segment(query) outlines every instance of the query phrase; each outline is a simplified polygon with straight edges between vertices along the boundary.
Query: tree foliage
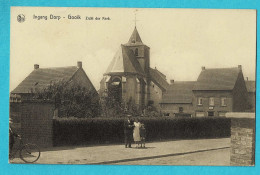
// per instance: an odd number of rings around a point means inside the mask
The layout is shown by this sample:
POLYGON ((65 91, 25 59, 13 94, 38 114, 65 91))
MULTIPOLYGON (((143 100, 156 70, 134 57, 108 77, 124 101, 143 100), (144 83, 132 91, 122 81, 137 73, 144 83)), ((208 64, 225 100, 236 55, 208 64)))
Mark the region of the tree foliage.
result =
POLYGON ((61 82, 50 83, 50 85, 43 89, 36 92, 34 98, 38 99, 47 100, 53 100, 55 103, 55 107, 57 111, 58 109, 58 116, 61 117, 69 117, 88 118, 92 118, 98 116, 100 110, 99 99, 98 95, 95 90, 85 88, 78 85, 74 85, 68 84, 63 81, 59 81, 61 82))

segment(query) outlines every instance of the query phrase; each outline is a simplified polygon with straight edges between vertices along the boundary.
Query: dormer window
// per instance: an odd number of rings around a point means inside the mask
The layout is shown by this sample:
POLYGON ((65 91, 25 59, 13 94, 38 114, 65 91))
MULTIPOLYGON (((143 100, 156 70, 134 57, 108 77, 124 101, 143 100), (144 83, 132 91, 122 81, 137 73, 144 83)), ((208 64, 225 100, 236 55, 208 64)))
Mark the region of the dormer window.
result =
POLYGON ((135 56, 138 56, 138 49, 136 47, 135 52, 135 56))

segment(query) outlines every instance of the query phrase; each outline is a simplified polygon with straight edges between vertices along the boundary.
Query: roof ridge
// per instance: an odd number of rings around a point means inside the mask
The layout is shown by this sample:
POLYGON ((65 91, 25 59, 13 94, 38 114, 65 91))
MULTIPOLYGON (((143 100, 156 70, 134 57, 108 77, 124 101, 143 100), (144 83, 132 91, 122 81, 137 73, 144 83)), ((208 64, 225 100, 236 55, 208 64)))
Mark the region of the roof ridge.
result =
POLYGON ((198 82, 196 81, 174 81, 174 83, 173 84, 177 82, 188 82, 186 83, 191 82, 189 83, 194 82, 198 82))
POLYGON ((67 66, 63 67, 50 67, 42 68, 38 68, 35 70, 42 69, 40 70, 45 69, 51 69, 64 68, 73 68, 74 67, 79 68, 76 66, 67 66))
POLYGON ((237 67, 230 67, 228 68, 207 68, 204 70, 211 70, 224 69, 240 69, 237 67))

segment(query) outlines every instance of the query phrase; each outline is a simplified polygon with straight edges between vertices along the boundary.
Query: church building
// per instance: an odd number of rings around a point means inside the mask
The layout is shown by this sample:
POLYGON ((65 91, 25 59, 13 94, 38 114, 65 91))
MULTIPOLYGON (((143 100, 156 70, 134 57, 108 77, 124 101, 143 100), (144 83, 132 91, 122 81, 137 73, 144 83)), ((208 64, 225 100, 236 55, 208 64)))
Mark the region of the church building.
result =
POLYGON ((153 106, 159 113, 160 109, 160 104, 162 97, 163 92, 167 89, 168 85, 165 75, 156 69, 150 68, 150 48, 142 42, 141 38, 138 32, 136 26, 129 40, 126 44, 121 44, 119 48, 111 62, 108 67, 105 73, 100 85, 100 91, 102 95, 105 95, 113 99, 121 104, 126 105, 130 103, 135 106, 140 110, 142 110, 149 106, 153 106))

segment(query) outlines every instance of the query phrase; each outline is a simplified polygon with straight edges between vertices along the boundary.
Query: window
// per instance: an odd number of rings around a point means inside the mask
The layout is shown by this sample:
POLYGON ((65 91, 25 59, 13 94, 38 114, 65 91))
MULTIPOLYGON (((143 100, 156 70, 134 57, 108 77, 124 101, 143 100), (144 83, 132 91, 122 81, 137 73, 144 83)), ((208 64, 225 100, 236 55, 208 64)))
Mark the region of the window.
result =
POLYGON ((209 100, 209 106, 214 106, 214 97, 210 97, 209 100))
POLYGON ((210 117, 214 116, 214 111, 208 111, 208 116, 210 117))
POLYGON ((202 105, 202 97, 198 97, 198 105, 202 105))
POLYGON ((135 56, 138 56, 138 49, 136 47, 135 52, 135 56))
POLYGON ((195 116, 198 117, 204 117, 205 116, 204 112, 199 111, 197 112, 196 112, 195 116))
POLYGON ((227 102, 226 104, 227 101, 227 98, 226 97, 222 97, 221 100, 221 106, 227 106, 227 102))
POLYGON ((182 113, 183 111, 183 107, 179 107, 179 113, 182 113))

